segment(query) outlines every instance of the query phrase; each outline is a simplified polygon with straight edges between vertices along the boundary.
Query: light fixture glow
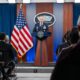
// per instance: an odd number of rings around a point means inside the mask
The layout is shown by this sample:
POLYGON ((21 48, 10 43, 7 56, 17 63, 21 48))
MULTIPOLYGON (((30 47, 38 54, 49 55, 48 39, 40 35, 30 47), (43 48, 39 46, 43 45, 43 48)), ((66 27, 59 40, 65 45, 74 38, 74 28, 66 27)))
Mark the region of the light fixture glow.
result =
POLYGON ((64 3, 64 0, 57 0, 57 3, 64 3))
POLYGON ((15 0, 8 0, 9 3, 15 3, 15 0))
POLYGON ((23 3, 30 3, 30 0, 23 0, 23 3))

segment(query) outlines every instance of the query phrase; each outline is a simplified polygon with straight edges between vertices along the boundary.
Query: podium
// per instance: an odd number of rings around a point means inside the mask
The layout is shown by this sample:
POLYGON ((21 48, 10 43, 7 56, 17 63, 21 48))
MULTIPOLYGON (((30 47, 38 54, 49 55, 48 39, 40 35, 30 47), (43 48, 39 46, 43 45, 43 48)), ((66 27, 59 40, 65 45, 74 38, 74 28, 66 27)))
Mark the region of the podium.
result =
POLYGON ((41 11, 40 13, 36 14, 35 19, 34 17, 35 23, 36 23, 34 28, 33 31, 33 36, 37 38, 38 41, 37 44, 36 52, 35 63, 36 66, 48 66, 48 53, 49 55, 48 46, 47 39, 51 34, 51 32, 49 32, 49 27, 53 25, 54 24, 56 20, 54 15, 48 12, 43 12, 41 11))
POLYGON ((51 33, 46 31, 45 32, 43 31, 36 31, 38 32, 33 32, 33 36, 34 36, 38 39, 36 51, 35 64, 34 62, 35 66, 48 66, 48 54, 47 47, 47 43, 46 39, 49 38, 47 37, 51 35, 51 33))

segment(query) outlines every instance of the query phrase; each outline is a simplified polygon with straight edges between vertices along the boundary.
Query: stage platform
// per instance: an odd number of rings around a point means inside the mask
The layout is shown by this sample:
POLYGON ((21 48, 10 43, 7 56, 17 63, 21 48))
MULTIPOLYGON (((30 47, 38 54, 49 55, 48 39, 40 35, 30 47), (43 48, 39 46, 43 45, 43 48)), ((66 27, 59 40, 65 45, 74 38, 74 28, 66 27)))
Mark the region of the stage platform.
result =
POLYGON ((34 66, 34 64, 32 63, 20 63, 16 64, 15 70, 17 71, 15 72, 22 73, 51 73, 54 68, 55 64, 56 63, 49 63, 49 65, 47 66, 34 66))
POLYGON ((12 78, 11 80, 50 80, 50 77, 53 70, 55 66, 55 63, 49 63, 49 65, 44 67, 42 66, 34 66, 34 64, 32 63, 20 63, 16 64, 15 70, 16 78, 12 78))
POLYGON ((51 73, 16 73, 17 77, 17 79, 15 80, 50 80, 51 73))

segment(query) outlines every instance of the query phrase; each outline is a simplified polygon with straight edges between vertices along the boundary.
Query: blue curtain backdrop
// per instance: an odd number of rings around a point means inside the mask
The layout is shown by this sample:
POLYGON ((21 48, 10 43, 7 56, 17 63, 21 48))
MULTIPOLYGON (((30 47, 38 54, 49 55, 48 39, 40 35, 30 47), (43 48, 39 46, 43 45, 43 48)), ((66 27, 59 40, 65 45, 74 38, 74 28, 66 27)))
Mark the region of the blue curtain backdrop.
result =
POLYGON ((55 63, 57 59, 56 52, 58 45, 62 43, 63 33, 63 16, 64 18, 63 13, 63 4, 56 4, 56 2, 53 6, 53 14, 55 15, 56 21, 54 25, 53 26, 53 34, 54 32, 53 38, 54 36, 53 45, 54 45, 53 49, 54 57, 53 55, 53 60, 55 63))
MULTIPOLYGON (((35 3, 33 4, 26 4, 26 8, 27 6, 26 11, 26 17, 29 28, 31 33, 33 32, 33 29, 35 25, 34 21, 34 17, 36 14, 36 4, 35 3), (30 14, 31 13, 33 14, 30 14)), ((33 39, 33 48, 30 48, 32 49, 28 51, 26 55, 26 61, 30 63, 30 62, 34 62, 35 60, 36 50, 37 44, 37 40, 34 36, 33 39)))
POLYGON ((73 7, 73 23, 74 27, 77 27, 77 21, 80 14, 80 4, 78 3, 76 4, 74 4, 73 7))
POLYGON ((10 38, 11 34, 13 28, 16 21, 16 4, 0 4, 0 32, 4 32, 8 35, 9 35, 10 38))

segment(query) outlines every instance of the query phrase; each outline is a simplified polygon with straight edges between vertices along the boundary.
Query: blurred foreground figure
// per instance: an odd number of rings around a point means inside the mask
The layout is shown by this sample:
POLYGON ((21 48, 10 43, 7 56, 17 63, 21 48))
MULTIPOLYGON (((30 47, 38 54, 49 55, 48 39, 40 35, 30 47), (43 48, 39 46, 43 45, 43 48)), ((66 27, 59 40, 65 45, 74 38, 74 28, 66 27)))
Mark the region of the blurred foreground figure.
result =
POLYGON ((9 36, 7 34, 5 37, 5 42, 9 44, 9 36))
POLYGON ((14 53, 14 59, 17 64, 17 53, 15 49, 14 49, 10 43, 10 39, 8 35, 5 35, 5 43, 6 43, 11 46, 12 50, 14 53))
POLYGON ((0 66, 0 71, 2 72, 3 76, 3 80, 6 80, 4 79, 8 80, 10 80, 6 78, 8 78, 8 74, 9 76, 12 72, 15 66, 14 59, 14 54, 13 49, 11 45, 6 43, 5 40, 6 36, 5 33, 0 33, 0 63, 1 61, 0 66), (9 67, 8 68, 7 72, 5 72, 5 67, 9 67), (2 63, 3 61, 3 65, 2 63))
POLYGON ((63 38, 63 43, 58 45, 56 52, 57 55, 59 55, 62 50, 63 49, 68 47, 68 45, 69 47, 71 43, 70 42, 70 31, 67 31, 67 34, 66 32, 63 38))
POLYGON ((53 71, 52 76, 51 74, 51 79, 49 80, 80 80, 80 42, 77 41, 79 41, 79 37, 78 30, 75 28, 74 30, 73 28, 70 34, 71 44, 71 46, 67 47, 67 48, 62 50, 61 54, 60 54, 58 59, 54 70, 53 71))

